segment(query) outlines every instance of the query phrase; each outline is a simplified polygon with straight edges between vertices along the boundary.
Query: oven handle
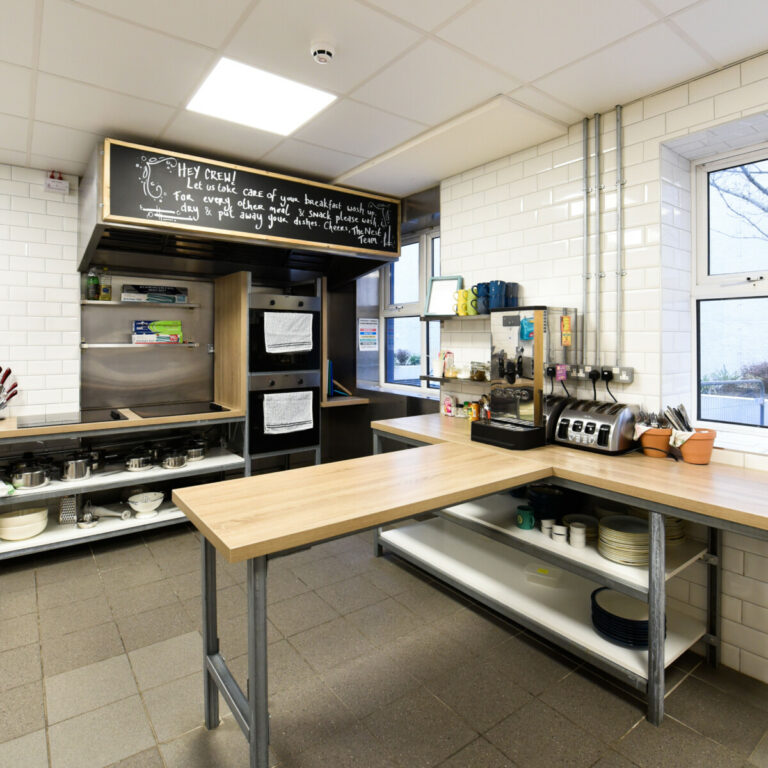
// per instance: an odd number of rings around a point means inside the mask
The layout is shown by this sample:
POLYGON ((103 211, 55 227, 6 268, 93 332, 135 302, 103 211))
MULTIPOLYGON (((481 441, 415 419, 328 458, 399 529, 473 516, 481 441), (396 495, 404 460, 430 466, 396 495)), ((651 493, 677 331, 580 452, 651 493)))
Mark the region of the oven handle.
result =
POLYGON ((294 296, 275 294, 265 294, 251 293, 249 296, 249 309, 272 311, 292 311, 319 312, 321 308, 321 301, 320 297, 303 296, 294 296))
POLYGON ((320 386, 320 373, 316 371, 296 371, 288 373, 279 372, 263 374, 249 374, 249 391, 261 391, 316 388, 320 386))

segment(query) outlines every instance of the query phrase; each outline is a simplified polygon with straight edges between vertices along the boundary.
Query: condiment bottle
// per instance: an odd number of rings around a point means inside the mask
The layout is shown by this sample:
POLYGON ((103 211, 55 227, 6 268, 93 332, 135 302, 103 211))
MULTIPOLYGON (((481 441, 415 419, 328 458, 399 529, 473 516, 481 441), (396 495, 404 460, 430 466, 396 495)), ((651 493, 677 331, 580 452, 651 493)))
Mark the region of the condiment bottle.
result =
POLYGON ((100 290, 99 279, 94 268, 91 268, 87 274, 86 287, 86 300, 99 300, 100 296, 100 290))
POLYGON ((104 267, 100 282, 100 286, 99 299, 103 301, 111 301, 112 297, 112 276, 108 272, 107 267, 104 267))

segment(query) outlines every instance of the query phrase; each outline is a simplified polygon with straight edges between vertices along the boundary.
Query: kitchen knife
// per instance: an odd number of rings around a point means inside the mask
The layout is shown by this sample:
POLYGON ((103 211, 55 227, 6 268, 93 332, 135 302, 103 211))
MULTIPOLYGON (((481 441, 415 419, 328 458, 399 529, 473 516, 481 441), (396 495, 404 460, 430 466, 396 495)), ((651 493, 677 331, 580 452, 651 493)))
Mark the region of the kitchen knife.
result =
POLYGON ((0 386, 4 385, 11 373, 11 369, 7 368, 0 379, 0 386))

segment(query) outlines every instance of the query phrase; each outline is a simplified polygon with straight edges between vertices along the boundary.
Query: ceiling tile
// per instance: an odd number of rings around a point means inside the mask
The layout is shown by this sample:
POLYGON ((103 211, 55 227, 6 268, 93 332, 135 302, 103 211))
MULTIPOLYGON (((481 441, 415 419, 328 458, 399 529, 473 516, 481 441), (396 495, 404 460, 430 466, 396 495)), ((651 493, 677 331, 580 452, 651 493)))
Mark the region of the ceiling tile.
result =
POLYGON ((416 3, 411 0, 367 0, 372 4, 413 24, 423 29, 430 31, 444 22, 461 9, 470 4, 470 0, 420 0, 416 3))
POLYGON ((262 159, 271 168, 277 168, 304 178, 314 178, 319 180, 326 181, 361 163, 364 158, 313 145, 294 139, 287 139, 274 150, 265 155, 262 159))
POLYGON ((117 93, 79 82, 41 73, 37 80, 35 118, 40 121, 62 125, 105 136, 116 135, 126 131, 156 136, 175 112, 171 107, 117 93))
POLYGON ((421 36, 416 31, 374 10, 346 0, 325 0, 321 3, 314 0, 261 0, 225 50, 225 55, 240 61, 321 89, 344 93, 371 75, 418 40, 421 36), (335 48, 334 60, 328 65, 319 65, 312 59, 310 49, 314 41, 331 42, 335 48))
POLYGON ((28 120, 24 118, 4 114, 0 114, 0 148, 22 152, 26 151, 27 145, 27 140, 28 120))
POLYGON ((22 67, 0 62, 0 111, 22 117, 28 117, 30 112, 32 70, 22 67))
POLYGON ((636 99, 641 95, 648 94, 687 80, 710 70, 710 65, 703 57, 677 35, 664 23, 660 23, 596 54, 536 82, 537 88, 571 104, 588 114, 610 110, 617 104, 623 104, 636 99))
POLYGON ((417 138, 394 151, 352 170, 336 179, 337 182, 402 197, 435 185, 445 178, 567 133, 567 127, 529 111, 505 97, 501 96, 466 114, 417 138))
POLYGON ((347 99, 330 106, 308 124, 294 134, 295 138, 332 149, 365 157, 371 157, 393 147, 425 130, 426 126, 347 99))
POLYGON ((205 71, 214 62, 210 50, 171 38, 60 0, 47 0, 44 13, 40 61, 40 70, 168 104, 177 105, 186 101, 200 81, 205 71))
POLYGON ((580 121, 584 116, 580 111, 555 99, 531 86, 524 86, 507 94, 510 98, 533 110, 570 125, 580 121))
POLYGON ((419 122, 435 125, 470 109, 496 95, 509 91, 520 83, 512 78, 498 73, 450 47, 428 39, 351 94, 353 98, 419 122))
POLYGON ((482 0, 452 21, 436 34, 523 81, 530 81, 597 50, 657 20, 657 16, 638 0, 591 0, 587 2, 564 2, 560 0, 482 0))
POLYGON ((64 174, 82 177, 85 173, 87 167, 87 163, 69 159, 32 154, 30 158, 30 167, 46 170, 55 170, 64 174))
POLYGON ((766 50, 768 43, 766 32, 768 25, 768 4, 763 0, 740 0, 736 2, 729 0, 707 0, 681 12, 674 17, 673 22, 712 56, 721 66, 766 50))
POLYGON ((30 0, 0 0, 0 59, 25 66, 33 66, 35 3, 30 0))
POLYGON ((31 149, 32 154, 42 155, 80 162, 87 162, 97 145, 104 138, 99 135, 47 123, 35 121, 33 125, 31 149))
POLYGON ((221 158, 238 159, 246 165, 262 157, 264 153, 277 145, 284 137, 221 120, 198 113, 180 111, 167 130, 163 132, 161 140, 164 144, 176 148, 182 148, 204 156, 213 154, 221 158))
POLYGON ((173 36, 179 37, 217 49, 223 42, 240 16, 250 4, 250 0, 216 0, 216 2, 196 2, 190 7, 189 0, 94 0, 80 0, 84 4, 126 20, 159 30, 173 36))

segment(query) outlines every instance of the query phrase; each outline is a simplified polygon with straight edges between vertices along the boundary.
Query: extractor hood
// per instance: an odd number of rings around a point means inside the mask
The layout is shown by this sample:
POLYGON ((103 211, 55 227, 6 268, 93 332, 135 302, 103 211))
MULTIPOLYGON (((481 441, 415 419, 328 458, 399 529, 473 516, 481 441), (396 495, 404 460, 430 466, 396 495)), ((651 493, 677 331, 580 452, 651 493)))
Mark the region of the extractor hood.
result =
POLYGON ((399 253, 400 209, 399 200, 106 138, 95 151, 80 187, 79 268, 83 273, 93 265, 119 267, 121 271, 142 274, 221 275, 243 270, 251 271, 255 280, 266 283, 296 282, 326 276, 330 287, 341 285, 396 259, 399 253))

